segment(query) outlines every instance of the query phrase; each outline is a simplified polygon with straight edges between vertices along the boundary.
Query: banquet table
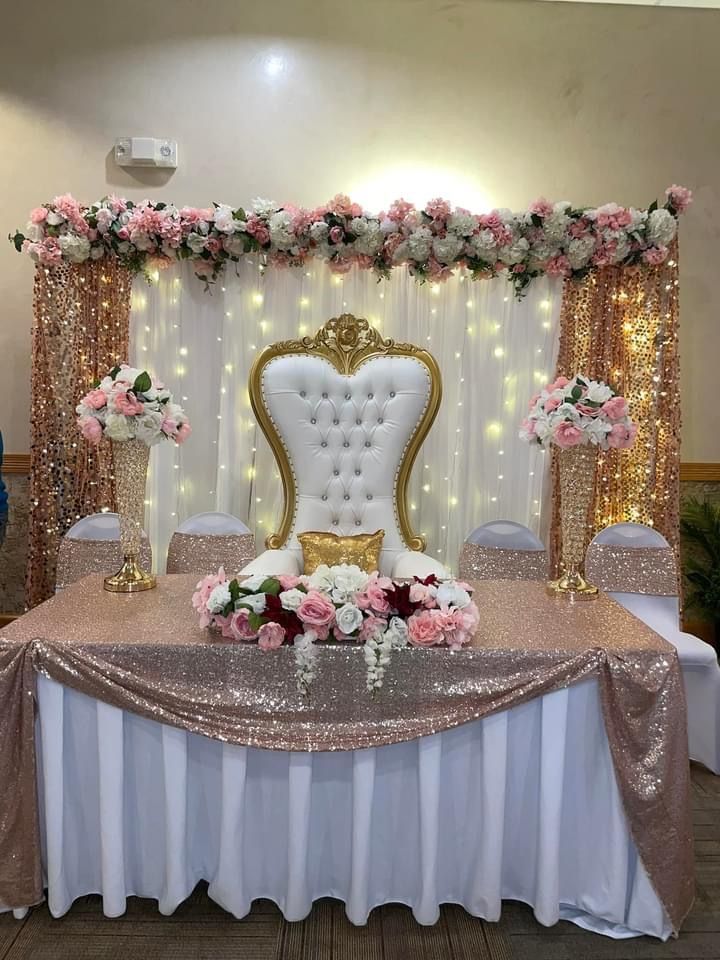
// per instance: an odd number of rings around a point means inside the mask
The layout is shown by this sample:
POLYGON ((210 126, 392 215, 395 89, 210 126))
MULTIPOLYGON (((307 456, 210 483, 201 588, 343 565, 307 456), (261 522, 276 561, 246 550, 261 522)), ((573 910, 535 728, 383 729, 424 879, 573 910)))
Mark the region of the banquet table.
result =
POLYGON ((171 913, 203 878, 213 899, 240 918, 260 896, 274 900, 289 920, 303 919, 320 896, 342 899, 351 922, 364 923, 373 907, 386 902, 408 903, 419 923, 436 923, 441 903, 453 902, 488 920, 499 919, 502 899, 524 900, 547 926, 563 918, 612 937, 676 935, 692 903, 694 883, 684 691, 675 649, 605 595, 591 603, 571 603, 535 582, 489 581, 473 584, 482 622, 468 649, 409 648, 395 652, 380 692, 366 693, 363 649, 352 643, 321 645, 316 678, 307 697, 297 690, 292 649, 263 652, 254 644, 229 643, 199 627, 190 600, 196 576, 167 575, 152 592, 130 596, 103 592, 101 576, 86 577, 0 631, 0 909, 24 909, 47 897, 52 915, 62 916, 79 896, 100 893, 107 916, 122 914, 128 895, 156 898, 163 913, 171 913))

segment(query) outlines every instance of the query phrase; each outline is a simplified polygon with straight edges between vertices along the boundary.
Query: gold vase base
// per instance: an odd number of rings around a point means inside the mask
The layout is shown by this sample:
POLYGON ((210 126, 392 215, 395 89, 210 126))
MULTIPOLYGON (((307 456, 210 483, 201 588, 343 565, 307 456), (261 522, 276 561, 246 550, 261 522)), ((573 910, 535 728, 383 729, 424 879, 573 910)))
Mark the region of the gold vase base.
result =
POLYGON ((104 583, 104 589, 110 592, 121 593, 132 593, 145 591, 155 588, 157 584, 155 576, 147 573, 142 570, 134 557, 125 557, 123 565, 115 575, 105 578, 104 583))
POLYGON ((584 577, 577 572, 563 574, 559 579, 552 581, 547 584, 547 592, 552 596, 565 596, 569 599, 583 601, 596 599, 599 594, 598 588, 593 584, 586 581, 584 577))

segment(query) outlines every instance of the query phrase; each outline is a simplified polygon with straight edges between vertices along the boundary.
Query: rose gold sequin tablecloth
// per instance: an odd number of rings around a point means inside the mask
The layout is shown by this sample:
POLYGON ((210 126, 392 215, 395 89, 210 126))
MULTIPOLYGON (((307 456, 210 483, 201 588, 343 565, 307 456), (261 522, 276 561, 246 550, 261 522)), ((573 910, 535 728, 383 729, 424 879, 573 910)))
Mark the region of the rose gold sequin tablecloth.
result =
POLYGON ((484 581, 474 585, 482 622, 470 648, 455 653, 442 649, 406 649, 395 654, 380 694, 373 700, 365 691, 365 663, 359 645, 326 645, 319 658, 318 675, 307 700, 296 691, 292 649, 264 653, 255 645, 230 644, 199 628, 189 602, 197 575, 161 576, 157 590, 133 596, 106 593, 100 576, 86 577, 0 632, 0 906, 25 906, 42 897, 32 709, 35 671, 87 695, 148 718, 225 741, 270 749, 305 751, 362 749, 417 738, 499 711, 589 677, 597 678, 611 752, 630 830, 649 876, 676 932, 691 906, 694 887, 685 701, 676 650, 606 596, 580 605, 547 595, 541 582, 484 581))

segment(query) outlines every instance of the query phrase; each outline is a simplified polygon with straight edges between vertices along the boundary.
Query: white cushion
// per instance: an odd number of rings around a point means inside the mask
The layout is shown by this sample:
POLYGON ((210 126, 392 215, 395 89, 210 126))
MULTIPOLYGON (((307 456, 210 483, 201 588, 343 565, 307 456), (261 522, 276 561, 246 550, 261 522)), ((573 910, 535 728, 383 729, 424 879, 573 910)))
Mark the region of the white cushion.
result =
POLYGON ((446 578, 450 577, 450 572, 443 564, 424 553, 407 550, 397 555, 390 575, 399 579, 416 577, 423 579, 433 573, 440 578, 446 578))
POLYGON ((294 552, 284 549, 280 550, 266 550, 244 567, 240 573, 248 576, 259 573, 271 576, 287 575, 300 575, 301 567, 294 552))
POLYGON ((423 363, 410 357, 378 357, 364 363, 352 376, 340 375, 328 361, 320 357, 300 355, 276 357, 265 366, 262 377, 263 401, 286 447, 297 485, 293 527, 285 548, 293 551, 302 564, 302 552, 295 534, 315 530, 347 535, 385 530, 380 571, 391 574, 396 556, 407 548, 398 525, 395 508, 395 488, 400 462, 427 406, 431 391, 430 374, 423 363))

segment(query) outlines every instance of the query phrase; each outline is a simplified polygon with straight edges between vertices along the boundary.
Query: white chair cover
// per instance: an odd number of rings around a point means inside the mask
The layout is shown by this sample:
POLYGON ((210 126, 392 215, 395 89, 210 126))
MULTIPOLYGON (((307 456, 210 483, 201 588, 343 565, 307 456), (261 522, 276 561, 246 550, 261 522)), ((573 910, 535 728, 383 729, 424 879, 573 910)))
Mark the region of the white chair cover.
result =
POLYGON ((547 578, 548 560, 543 544, 531 530, 522 524, 505 520, 494 520, 480 526, 470 533, 461 551, 459 562, 459 576, 465 580, 479 580, 494 579, 543 580, 547 578))
POLYGON ((242 521, 230 514, 219 512, 208 512, 195 515, 182 522, 177 531, 173 534, 168 548, 166 573, 196 573, 201 576, 215 571, 222 565, 229 575, 234 575, 255 557, 255 544, 253 535, 242 521))
MULTIPOLYGON (((122 564, 123 558, 120 546, 120 532, 119 517, 117 513, 106 512, 95 514, 82 518, 73 525, 60 542, 56 572, 56 592, 87 575, 100 572, 109 575, 116 573, 122 564)), ((152 550, 146 534, 143 530, 140 554, 140 563, 145 570, 152 569, 152 550)))
MULTIPOLYGON (((681 631, 679 619, 679 599, 676 591, 671 595, 654 595, 631 592, 608 591, 613 598, 677 648, 685 684, 688 709, 689 754, 691 758, 700 762, 716 773, 720 773, 720 668, 715 652, 711 646, 693 635, 681 631)), ((670 547, 667 541, 658 531, 641 524, 625 522, 612 525, 598 533, 588 548, 586 572, 592 582, 595 560, 593 556, 595 545, 652 550, 670 547)))

